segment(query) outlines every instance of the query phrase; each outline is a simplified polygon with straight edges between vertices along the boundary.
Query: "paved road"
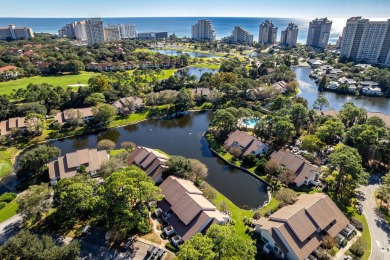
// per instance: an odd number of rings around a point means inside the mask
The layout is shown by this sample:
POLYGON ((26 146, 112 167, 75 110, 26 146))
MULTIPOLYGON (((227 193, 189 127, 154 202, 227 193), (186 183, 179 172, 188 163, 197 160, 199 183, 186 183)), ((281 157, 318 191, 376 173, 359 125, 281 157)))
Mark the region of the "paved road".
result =
POLYGON ((375 201, 374 192, 378 188, 382 178, 378 175, 372 174, 369 180, 369 185, 360 187, 358 191, 361 191, 361 196, 358 197, 362 204, 363 208, 363 213, 367 220, 369 227, 371 235, 372 245, 372 253, 370 259, 377 260, 390 260, 390 247, 389 243, 390 239, 390 229, 386 221, 382 218, 375 201))
POLYGON ((9 238, 17 234, 20 230, 19 225, 22 219, 20 215, 14 215, 14 216, 5 221, 0 223, 0 245, 4 244, 9 238))

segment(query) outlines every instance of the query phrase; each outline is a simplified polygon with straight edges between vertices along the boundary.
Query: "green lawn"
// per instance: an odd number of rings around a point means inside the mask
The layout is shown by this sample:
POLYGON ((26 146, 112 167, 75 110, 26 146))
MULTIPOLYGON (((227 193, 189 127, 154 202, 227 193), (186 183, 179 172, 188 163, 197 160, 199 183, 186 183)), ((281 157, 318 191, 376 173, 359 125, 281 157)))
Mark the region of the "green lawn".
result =
POLYGON ((18 205, 15 201, 11 201, 13 202, 8 203, 4 208, 0 210, 0 223, 8 219, 16 214, 18 209, 18 205))
POLYGON ((9 173, 13 168, 12 160, 17 152, 17 149, 13 147, 11 147, 4 151, 0 151, 0 179, 9 173))
MULTIPOLYGON (((365 242, 364 255, 359 259, 362 260, 368 260, 370 256, 371 252, 371 238, 369 229, 367 221, 364 215, 363 214, 361 215, 355 212, 354 217, 360 221, 362 223, 363 227, 362 235, 361 239, 363 239, 366 243, 365 242)), ((352 255, 349 250, 347 253, 348 255, 352 255)))
POLYGON ((9 94, 13 91, 21 88, 25 88, 31 83, 38 84, 47 83, 51 85, 58 86, 58 85, 65 88, 69 85, 81 83, 82 84, 87 84, 88 80, 93 76, 98 74, 92 72, 83 72, 78 75, 73 75, 51 76, 37 76, 26 78, 19 79, 11 81, 3 82, 0 83, 0 94, 9 94))
POLYGON ((140 113, 135 113, 128 116, 116 116, 112 122, 110 123, 110 127, 118 127, 118 126, 130 124, 135 123, 148 118, 148 116, 149 112, 147 110, 146 112, 140 113))
MULTIPOLYGON (((222 201, 225 201, 228 205, 229 210, 232 214, 231 216, 235 221, 235 226, 234 226, 239 236, 248 237, 249 237, 247 233, 244 231, 246 231, 246 227, 243 221, 245 216, 246 217, 253 218, 253 215, 255 211, 242 209, 237 206, 223 195, 217 191, 217 195, 215 201, 214 199, 214 203, 217 207, 222 201)), ((278 208, 278 206, 279 202, 274 198, 272 198, 269 204, 263 208, 259 210, 262 216, 268 211, 270 211, 278 208)))
POLYGON ((218 69, 219 71, 220 65, 221 64, 216 64, 214 63, 210 64, 202 63, 204 64, 197 63, 192 65, 191 66, 191 67, 195 67, 204 68, 213 69, 217 71, 218 69))

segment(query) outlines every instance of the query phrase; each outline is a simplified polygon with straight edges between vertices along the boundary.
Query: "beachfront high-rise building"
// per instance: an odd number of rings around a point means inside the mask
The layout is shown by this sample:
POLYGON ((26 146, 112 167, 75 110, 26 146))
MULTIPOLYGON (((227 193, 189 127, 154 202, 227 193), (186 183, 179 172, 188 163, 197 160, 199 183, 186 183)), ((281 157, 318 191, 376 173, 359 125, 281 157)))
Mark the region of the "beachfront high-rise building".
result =
POLYGON ((0 27, 0 40, 5 40, 8 38, 16 40, 21 39, 28 39, 34 37, 34 34, 32 28, 24 27, 16 27, 15 25, 11 24, 7 27, 0 27))
POLYGON ((86 40, 86 33, 85 24, 85 20, 83 20, 81 21, 75 22, 74 28, 75 34, 75 38, 79 40, 84 41, 86 40))
POLYGON ((258 42, 262 44, 272 44, 276 43, 277 32, 278 28, 273 25, 272 21, 267 20, 263 22, 262 22, 259 27, 259 38, 258 42))
POLYGON ((136 28, 134 24, 120 24, 119 26, 122 40, 123 39, 131 39, 136 38, 136 28))
POLYGON ((253 44, 253 35, 248 31, 239 26, 235 26, 233 31, 232 33, 233 39, 233 43, 237 43, 246 44, 250 45, 253 44))
POLYGON ((65 37, 74 38, 75 36, 75 22, 73 23, 67 24, 58 31, 58 33, 60 37, 65 37))
POLYGON ((98 18, 92 18, 85 21, 85 27, 87 42, 88 45, 93 45, 97 43, 103 43, 105 40, 104 35, 105 37, 104 29, 104 25, 102 19, 98 18))
POLYGON ((120 27, 117 25, 112 25, 114 26, 109 26, 104 28, 104 37, 105 41, 109 42, 114 41, 119 41, 121 38, 120 27))
POLYGON ((198 20, 198 22, 196 24, 192 25, 192 39, 196 40, 207 41, 213 41, 216 39, 216 35, 215 30, 212 24, 209 20, 205 20, 201 19, 203 20, 198 20))
POLYGON ((295 47, 297 43, 298 31, 298 26, 293 23, 289 23, 286 29, 281 31, 281 35, 280 44, 289 47, 295 47))
POLYGON ((224 43, 242 44, 246 44, 250 45, 253 44, 253 35, 248 31, 239 26, 235 26, 233 30, 231 35, 223 38, 220 40, 224 43))
POLYGON ((332 25, 332 21, 331 21, 326 18, 322 18, 320 19, 316 18, 316 19, 310 22, 308 32, 306 45, 311 46, 315 48, 320 48, 324 49, 327 47, 331 30, 332 25))
POLYGON ((390 67, 390 19, 386 21, 370 21, 361 17, 353 17, 348 19, 341 38, 340 49, 340 55, 357 61, 361 61, 373 64, 376 64, 390 67))

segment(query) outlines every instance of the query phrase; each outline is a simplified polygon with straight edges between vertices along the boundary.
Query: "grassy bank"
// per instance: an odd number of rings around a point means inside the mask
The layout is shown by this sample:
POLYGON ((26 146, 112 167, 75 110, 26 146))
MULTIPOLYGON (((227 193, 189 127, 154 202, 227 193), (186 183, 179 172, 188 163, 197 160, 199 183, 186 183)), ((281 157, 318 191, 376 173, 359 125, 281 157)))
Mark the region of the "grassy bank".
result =
POLYGON ((14 158, 18 151, 16 148, 12 147, 9 148, 3 151, 0 151, 0 179, 7 175, 9 173, 13 170, 13 162, 14 158))
MULTIPOLYGON (((234 227, 236 230, 239 236, 245 237, 249 237, 247 233, 246 234, 246 229, 247 229, 243 222, 244 218, 244 217, 253 218, 254 212, 257 212, 255 211, 242 209, 237 206, 223 195, 217 191, 217 195, 215 201, 214 199, 214 204, 218 206, 224 200, 227 204, 230 212, 232 213, 231 216, 235 221, 235 225, 234 227)), ((279 203, 276 199, 272 198, 271 202, 265 207, 259 210, 262 216, 268 211, 270 211, 274 210, 278 208, 279 203)))
POLYGON ((81 83, 82 84, 87 84, 90 78, 98 73, 90 72, 82 72, 81 74, 75 75, 70 75, 48 76, 37 76, 26 78, 19 79, 11 81, 3 82, 0 83, 0 95, 5 94, 11 94, 15 90, 27 87, 30 83, 37 84, 47 83, 51 85, 64 87, 65 89, 68 85, 81 83))
MULTIPOLYGON (((370 232, 367 221, 364 215, 363 214, 361 215, 355 212, 354 217, 360 221, 362 223, 363 227, 362 235, 361 240, 362 238, 365 242, 364 255, 359 259, 362 260, 369 260, 371 252, 371 237, 370 232)), ((351 255, 352 257, 352 253, 348 250, 346 254, 351 255)))
POLYGON ((0 223, 10 218, 16 214, 18 209, 18 205, 15 201, 11 201, 13 202, 8 203, 4 208, 0 210, 0 223))

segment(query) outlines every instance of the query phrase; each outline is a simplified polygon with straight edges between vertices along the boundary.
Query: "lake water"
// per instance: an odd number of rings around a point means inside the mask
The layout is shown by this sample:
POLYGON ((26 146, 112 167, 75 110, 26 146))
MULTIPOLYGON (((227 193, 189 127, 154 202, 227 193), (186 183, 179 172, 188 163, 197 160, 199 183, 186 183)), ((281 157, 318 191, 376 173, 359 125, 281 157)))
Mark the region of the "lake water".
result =
POLYGON ((185 76, 196 76, 198 80, 200 79, 204 72, 205 73, 210 73, 214 74, 218 72, 218 69, 212 69, 201 67, 191 67, 187 68, 181 69, 176 72, 178 75, 185 76))
POLYGON ((380 97, 357 96, 349 95, 343 95, 332 92, 325 92, 327 91, 319 92, 318 87, 313 79, 309 77, 311 70, 310 68, 296 67, 292 69, 296 74, 299 84, 299 88, 301 93, 297 95, 308 100, 309 108, 312 108, 313 103, 318 97, 319 93, 329 100, 330 105, 330 109, 340 110, 345 103, 349 102, 353 102, 356 106, 364 108, 368 111, 373 112, 381 112, 385 114, 390 114, 390 98, 380 97))
POLYGON ((193 58, 222 58, 219 56, 207 53, 195 52, 188 52, 182 51, 184 52, 179 52, 176 50, 157 49, 153 49, 151 50, 165 55, 175 56, 179 56, 183 54, 188 54, 193 58))
MULTIPOLYGON (((180 155, 189 158, 195 158, 207 165, 209 172, 208 176, 205 180, 239 207, 251 209, 261 207, 268 199, 265 184, 245 172, 229 166, 211 153, 208 143, 202 134, 207 130, 211 117, 211 112, 191 112, 180 118, 169 120, 149 120, 133 125, 108 130, 103 132, 48 142, 49 144, 59 148, 63 154, 86 148, 95 148, 98 142, 103 139, 109 139, 115 142, 118 148, 123 141, 131 141, 136 143, 137 145, 160 149, 165 152, 171 155, 180 155)), ((13 189, 17 183, 15 176, 9 176, 0 183, 0 194, 5 191, 13 189)))

